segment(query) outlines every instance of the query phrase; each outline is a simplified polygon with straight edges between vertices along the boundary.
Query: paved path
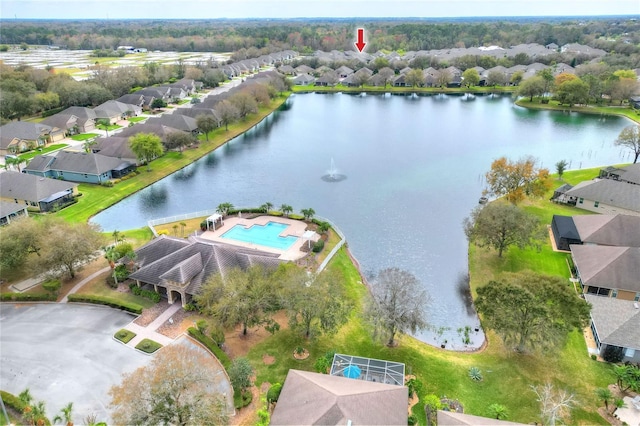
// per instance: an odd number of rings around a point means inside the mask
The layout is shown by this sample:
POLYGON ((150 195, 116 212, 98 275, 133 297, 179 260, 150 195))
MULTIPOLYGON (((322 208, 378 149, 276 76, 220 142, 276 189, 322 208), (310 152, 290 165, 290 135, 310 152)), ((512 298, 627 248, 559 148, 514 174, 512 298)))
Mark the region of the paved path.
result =
POLYGON ((155 331, 159 328, 177 312, 182 308, 181 303, 175 303, 171 305, 159 316, 155 320, 145 327, 136 324, 132 321, 126 326, 124 328, 137 334, 135 337, 126 344, 126 345, 134 348, 141 341, 146 338, 157 342, 163 345, 168 345, 174 340, 155 331))
POLYGON ((110 267, 106 267, 97 271, 85 278, 79 282, 61 299, 60 303, 68 303, 68 296, 78 291, 84 285, 98 276, 110 270, 110 267))

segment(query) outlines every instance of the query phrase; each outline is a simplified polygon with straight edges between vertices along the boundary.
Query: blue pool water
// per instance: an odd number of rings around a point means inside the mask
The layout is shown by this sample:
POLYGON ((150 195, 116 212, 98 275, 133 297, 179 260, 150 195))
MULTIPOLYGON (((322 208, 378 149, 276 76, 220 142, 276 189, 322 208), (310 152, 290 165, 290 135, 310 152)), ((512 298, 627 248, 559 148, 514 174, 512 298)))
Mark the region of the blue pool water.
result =
POLYGON ((256 225, 246 228, 242 225, 236 225, 221 236, 221 237, 243 242, 251 243, 281 250, 288 250, 298 237, 290 236, 281 237, 280 235, 289 225, 273 222, 269 222, 265 225, 256 225))

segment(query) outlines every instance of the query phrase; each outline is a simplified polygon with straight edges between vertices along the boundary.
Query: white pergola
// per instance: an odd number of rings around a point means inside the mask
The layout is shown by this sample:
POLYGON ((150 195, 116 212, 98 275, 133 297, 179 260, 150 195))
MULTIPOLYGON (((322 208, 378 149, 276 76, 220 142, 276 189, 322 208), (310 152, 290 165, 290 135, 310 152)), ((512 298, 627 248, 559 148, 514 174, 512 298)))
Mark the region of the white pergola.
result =
POLYGON ((305 240, 308 241, 308 247, 311 248, 311 242, 316 234, 314 231, 310 230, 304 232, 302 237, 304 241, 305 240))
POLYGON ((213 230, 216 230, 215 225, 217 221, 220 221, 220 227, 224 224, 222 215, 218 213, 214 213, 214 214, 210 216, 206 219, 207 225, 207 230, 210 230, 210 223, 213 227, 213 230))

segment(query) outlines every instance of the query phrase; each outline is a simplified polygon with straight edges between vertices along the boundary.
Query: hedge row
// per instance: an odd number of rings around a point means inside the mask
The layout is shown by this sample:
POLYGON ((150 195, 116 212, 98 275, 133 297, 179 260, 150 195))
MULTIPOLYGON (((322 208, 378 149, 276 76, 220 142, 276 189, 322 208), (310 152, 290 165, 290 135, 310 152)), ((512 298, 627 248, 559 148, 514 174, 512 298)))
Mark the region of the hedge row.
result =
POLYGON ((195 328, 191 327, 187 329, 190 336, 191 336, 207 347, 218 359, 226 370, 231 366, 231 361, 228 355, 218 347, 214 340, 208 337, 195 328))
POLYGON ((141 314, 143 309, 141 305, 135 303, 123 301, 109 297, 95 295, 73 294, 68 296, 69 302, 74 302, 89 303, 103 305, 123 310, 137 314, 141 314))
POLYGON ((54 294, 50 293, 2 293, 0 296, 0 301, 56 301, 58 297, 54 294))
MULTIPOLYGON (((23 402, 16 396, 6 391, 0 390, 0 396, 2 400, 6 406, 11 408, 21 415, 24 411, 26 404, 23 402)), ((45 426, 51 426, 51 421, 45 417, 40 419, 45 426)), ((20 420, 25 420, 23 419, 17 419, 20 420)))

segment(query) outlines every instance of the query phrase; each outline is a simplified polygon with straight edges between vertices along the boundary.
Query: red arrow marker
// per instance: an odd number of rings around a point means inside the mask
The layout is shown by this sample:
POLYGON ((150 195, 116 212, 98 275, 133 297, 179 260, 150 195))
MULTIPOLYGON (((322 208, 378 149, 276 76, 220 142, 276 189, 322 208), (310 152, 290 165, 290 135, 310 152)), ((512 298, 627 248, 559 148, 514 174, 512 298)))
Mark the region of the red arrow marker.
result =
POLYGON ((354 43, 359 52, 362 52, 366 45, 364 41, 364 29, 362 28, 358 28, 357 31, 357 42, 354 43))

